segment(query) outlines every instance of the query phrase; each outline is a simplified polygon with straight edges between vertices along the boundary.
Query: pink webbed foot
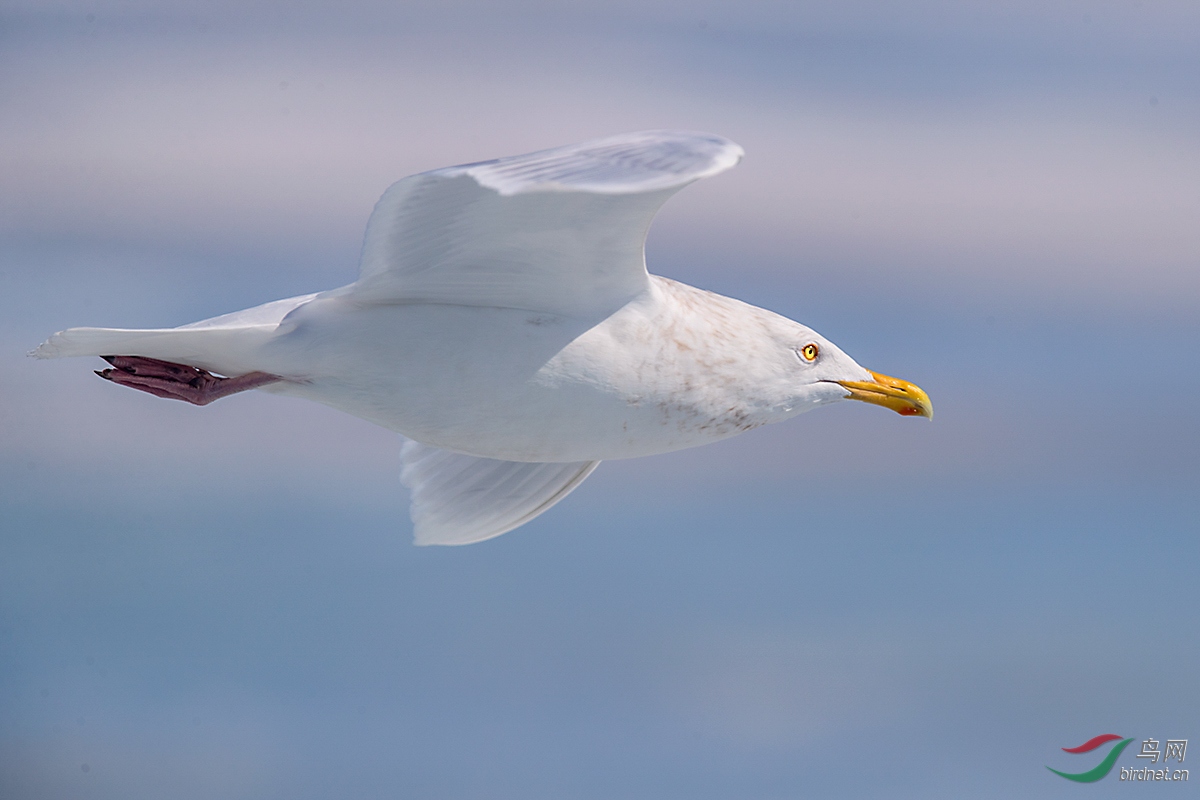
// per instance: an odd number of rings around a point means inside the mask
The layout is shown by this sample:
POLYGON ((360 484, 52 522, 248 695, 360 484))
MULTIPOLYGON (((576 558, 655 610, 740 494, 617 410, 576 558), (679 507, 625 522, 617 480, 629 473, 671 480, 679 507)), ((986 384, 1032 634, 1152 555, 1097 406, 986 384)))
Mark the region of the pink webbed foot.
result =
POLYGON ((261 372, 254 372, 234 377, 218 377, 204 370, 189 366, 150 358, 131 356, 102 356, 113 368, 95 372, 98 376, 115 383, 165 398, 180 400, 202 406, 229 395, 260 387, 283 379, 277 376, 261 372))

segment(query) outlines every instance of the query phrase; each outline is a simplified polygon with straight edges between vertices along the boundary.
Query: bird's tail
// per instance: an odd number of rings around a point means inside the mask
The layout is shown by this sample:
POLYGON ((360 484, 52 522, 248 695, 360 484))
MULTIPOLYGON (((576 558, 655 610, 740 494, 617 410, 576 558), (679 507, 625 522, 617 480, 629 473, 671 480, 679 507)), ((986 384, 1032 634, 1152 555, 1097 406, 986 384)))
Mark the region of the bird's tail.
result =
POLYGON ((44 359, 86 356, 139 356, 191 366, 225 375, 238 375, 254 371, 258 367, 251 362, 253 353, 272 336, 277 325, 213 329, 140 329, 72 328, 55 334, 29 354, 34 357, 44 359))
POLYGON ((224 375, 241 375, 261 369, 253 355, 276 333, 280 322, 287 313, 312 299, 315 294, 270 303, 251 309, 176 328, 154 329, 73 328, 56 333, 28 355, 44 359, 69 357, 122 355, 147 357, 195 367, 224 375))

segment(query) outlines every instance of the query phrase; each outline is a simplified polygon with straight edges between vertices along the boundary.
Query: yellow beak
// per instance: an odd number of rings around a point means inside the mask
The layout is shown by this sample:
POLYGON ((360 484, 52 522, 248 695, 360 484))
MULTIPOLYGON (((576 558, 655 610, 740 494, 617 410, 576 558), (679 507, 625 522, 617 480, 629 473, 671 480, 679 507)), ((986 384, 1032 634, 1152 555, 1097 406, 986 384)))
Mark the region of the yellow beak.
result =
POLYGON ((923 416, 931 419, 933 415, 932 404, 927 394, 913 383, 869 371, 874 381, 836 381, 851 392, 848 398, 882 406, 905 416, 923 416))

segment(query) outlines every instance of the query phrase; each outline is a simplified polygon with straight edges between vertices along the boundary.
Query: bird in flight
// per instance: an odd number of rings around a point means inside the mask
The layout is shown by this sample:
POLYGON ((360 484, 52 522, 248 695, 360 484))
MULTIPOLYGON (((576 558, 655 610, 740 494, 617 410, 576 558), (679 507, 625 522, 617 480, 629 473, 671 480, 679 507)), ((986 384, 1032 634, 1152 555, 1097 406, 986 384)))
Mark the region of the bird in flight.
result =
POLYGON ((96 374, 116 384, 199 405, 250 389, 311 399, 403 434, 401 481, 409 488, 417 544, 466 544, 498 536, 540 515, 579 485, 602 460, 644 456, 711 443, 845 398, 879 405, 905 415, 932 417, 929 396, 913 384, 866 370, 812 329, 772 312, 646 272, 643 244, 652 219, 666 200, 685 185, 732 168, 744 154, 740 146, 712 134, 647 130, 528 154, 434 170, 399 180, 384 193, 368 221, 358 281, 339 289, 293 297, 170 329, 73 328, 54 334, 31 354, 40 358, 100 355, 111 366, 96 374))

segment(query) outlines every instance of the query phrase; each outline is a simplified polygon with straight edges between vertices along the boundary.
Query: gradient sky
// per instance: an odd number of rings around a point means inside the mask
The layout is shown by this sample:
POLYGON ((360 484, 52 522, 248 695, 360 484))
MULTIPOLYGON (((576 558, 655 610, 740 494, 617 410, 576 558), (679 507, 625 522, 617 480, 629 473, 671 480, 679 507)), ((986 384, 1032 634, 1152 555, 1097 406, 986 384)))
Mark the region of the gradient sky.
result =
MULTIPOLYGON (((516 3, 8 2, 0 4, 0 790, 3 798, 528 798, 1059 797, 1080 789, 1045 770, 1084 771, 1099 759, 1061 752, 1098 734, 1199 740, 1200 468, 1200 6, 1183 2, 948 3, 516 3), (650 270, 768 307, 813 326, 869 368, 915 381, 935 400, 932 424, 849 403, 706 448, 603 466, 567 501, 515 533, 469 548, 412 548, 395 435, 319 406, 249 393, 201 410, 109 386, 89 373, 101 363, 24 358, 48 334, 71 325, 168 326, 353 281, 365 219, 384 188, 408 173, 648 127, 714 131, 747 148, 739 168, 686 190, 664 207, 647 243, 650 270)), ((1084 790, 1098 798, 1126 792, 1114 775, 1084 790)))

